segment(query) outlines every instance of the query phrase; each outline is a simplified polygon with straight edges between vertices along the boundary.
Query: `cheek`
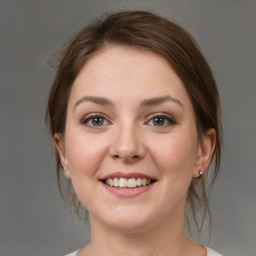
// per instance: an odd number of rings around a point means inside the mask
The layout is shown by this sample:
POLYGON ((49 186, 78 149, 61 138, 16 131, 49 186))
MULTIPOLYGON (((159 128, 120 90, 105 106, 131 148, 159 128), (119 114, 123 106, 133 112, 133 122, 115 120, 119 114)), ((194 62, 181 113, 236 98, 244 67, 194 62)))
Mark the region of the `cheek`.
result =
POLYGON ((190 138, 189 133, 183 136, 180 136, 177 134, 169 139, 162 140, 161 143, 157 143, 151 152, 152 157, 162 176, 161 180, 161 189, 162 193, 160 193, 158 199, 166 205, 165 209, 167 213, 171 211, 179 205, 183 208, 185 202, 188 189, 192 179, 192 176, 195 164, 196 154, 196 139, 192 136, 190 138))
POLYGON ((70 133, 66 138, 66 154, 69 165, 69 167, 73 177, 77 175, 90 176, 92 179, 96 173, 103 158, 105 154, 105 150, 106 146, 104 145, 103 140, 96 135, 94 136, 86 136, 85 134, 77 132, 78 133, 70 133))
POLYGON ((71 174, 71 178, 74 190, 77 196, 83 205, 88 209, 92 208, 92 204, 90 195, 95 194, 95 188, 98 182, 98 172, 103 159, 106 152, 106 146, 104 144, 102 139, 95 136, 85 136, 85 134, 80 132, 72 133, 70 132, 66 139, 65 146, 66 144, 66 154, 71 174))
POLYGON ((185 179, 190 181, 192 177, 193 172, 195 163, 197 148, 197 143, 196 136, 190 132, 183 132, 185 133, 176 134, 168 139, 164 138, 164 137, 153 146, 151 148, 151 153, 153 158, 160 170, 163 175, 169 178, 168 180, 172 179, 179 180, 185 179))

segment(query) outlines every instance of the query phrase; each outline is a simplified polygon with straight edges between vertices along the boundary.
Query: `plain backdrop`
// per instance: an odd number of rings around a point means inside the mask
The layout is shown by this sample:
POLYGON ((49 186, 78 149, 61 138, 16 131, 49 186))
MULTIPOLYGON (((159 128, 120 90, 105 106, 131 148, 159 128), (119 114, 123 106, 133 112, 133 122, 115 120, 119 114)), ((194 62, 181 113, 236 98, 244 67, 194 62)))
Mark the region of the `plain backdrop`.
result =
POLYGON ((95 17, 107 11, 137 9, 154 11, 179 23, 193 35, 202 50, 213 70, 221 95, 224 138, 223 159, 219 177, 211 201, 213 227, 210 246, 225 256, 256 256, 256 250, 256 145, 255 141, 256 111, 256 1, 240 0, 188 0, 166 1, 162 0, 152 1, 134 0, 124 1, 107 0, 98 1, 54 0, 50 1, 0 0, 0 256, 50 256, 63 255, 84 245, 90 238, 89 227, 78 221, 76 217, 65 208, 56 188, 55 165, 50 139, 44 121, 47 96, 56 71, 49 64, 49 57, 60 49, 64 42, 95 17))

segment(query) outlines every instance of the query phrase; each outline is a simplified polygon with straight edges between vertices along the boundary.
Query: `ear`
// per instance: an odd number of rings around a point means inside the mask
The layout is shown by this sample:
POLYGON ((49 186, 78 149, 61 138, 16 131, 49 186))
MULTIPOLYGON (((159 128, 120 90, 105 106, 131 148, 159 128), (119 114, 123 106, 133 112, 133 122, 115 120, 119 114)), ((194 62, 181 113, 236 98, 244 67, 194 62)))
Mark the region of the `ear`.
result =
POLYGON ((211 161, 213 153, 215 148, 216 140, 216 134, 215 129, 211 128, 206 133, 202 135, 198 150, 197 158, 196 159, 195 168, 193 174, 193 178, 198 178, 200 175, 200 171, 204 172, 208 167, 211 161))
POLYGON ((66 177, 69 178, 70 178, 70 175, 68 161, 66 156, 64 140, 63 134, 57 133, 55 134, 54 135, 54 144, 58 152, 60 159, 62 167, 64 171, 66 177))

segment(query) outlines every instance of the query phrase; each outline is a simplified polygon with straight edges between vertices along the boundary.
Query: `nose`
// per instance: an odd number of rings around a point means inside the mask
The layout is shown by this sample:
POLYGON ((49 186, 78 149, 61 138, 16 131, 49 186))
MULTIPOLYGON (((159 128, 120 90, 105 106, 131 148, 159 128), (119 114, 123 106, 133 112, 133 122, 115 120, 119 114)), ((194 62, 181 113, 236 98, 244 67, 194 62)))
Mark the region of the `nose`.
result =
POLYGON ((111 156, 116 159, 119 159, 127 163, 130 163, 135 162, 141 159, 145 156, 145 147, 143 142, 143 138, 142 134, 138 131, 138 128, 136 129, 135 125, 126 125, 128 124, 117 127, 115 130, 115 133, 110 150, 111 156))

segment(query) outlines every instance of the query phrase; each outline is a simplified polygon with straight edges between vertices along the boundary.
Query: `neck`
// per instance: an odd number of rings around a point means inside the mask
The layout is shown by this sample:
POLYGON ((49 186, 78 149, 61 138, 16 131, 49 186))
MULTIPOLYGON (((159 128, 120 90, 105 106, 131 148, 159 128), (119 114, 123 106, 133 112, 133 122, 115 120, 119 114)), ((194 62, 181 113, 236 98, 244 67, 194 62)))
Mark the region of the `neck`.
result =
POLYGON ((82 255, 91 256, 117 256, 121 255, 126 256, 130 255, 137 256, 162 256, 170 255, 177 256, 190 255, 186 254, 191 246, 191 241, 186 237, 184 229, 184 215, 182 216, 175 216, 175 218, 168 218, 168 221, 164 220, 160 223, 136 232, 123 231, 104 225, 96 220, 93 216, 90 216, 91 226, 91 242, 85 249, 82 255))

